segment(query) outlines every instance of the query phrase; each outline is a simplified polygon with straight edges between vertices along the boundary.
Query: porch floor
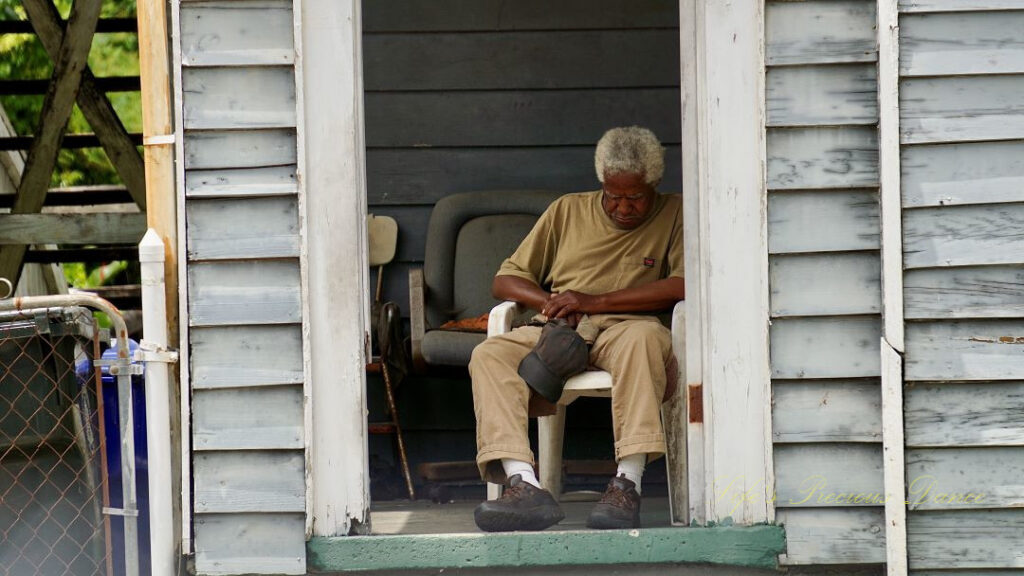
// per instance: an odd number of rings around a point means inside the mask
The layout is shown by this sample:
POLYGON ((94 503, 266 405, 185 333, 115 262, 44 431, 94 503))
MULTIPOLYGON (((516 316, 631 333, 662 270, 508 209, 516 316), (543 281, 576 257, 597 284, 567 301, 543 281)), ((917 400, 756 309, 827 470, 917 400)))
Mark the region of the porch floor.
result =
MULTIPOLYGON (((479 501, 458 501, 447 503, 438 503, 422 500, 412 501, 379 501, 371 505, 371 528, 373 534, 378 535, 452 534, 481 532, 474 523, 473 512, 479 501)), ((572 493, 560 503, 567 517, 549 530, 586 530, 585 521, 594 504, 601 496, 597 493, 572 493)), ((670 527, 669 506, 667 497, 651 497, 643 499, 641 510, 641 523, 644 528, 655 528, 670 527)))

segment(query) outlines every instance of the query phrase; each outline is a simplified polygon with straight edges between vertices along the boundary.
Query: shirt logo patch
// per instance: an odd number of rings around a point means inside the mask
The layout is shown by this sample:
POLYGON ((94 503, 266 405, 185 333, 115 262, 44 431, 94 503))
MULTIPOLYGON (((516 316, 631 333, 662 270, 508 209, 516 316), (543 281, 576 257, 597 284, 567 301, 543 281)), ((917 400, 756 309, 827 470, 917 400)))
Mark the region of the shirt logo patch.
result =
POLYGON ((646 267, 650 268, 654 267, 655 263, 655 258, 645 257, 643 260, 643 265, 646 267))

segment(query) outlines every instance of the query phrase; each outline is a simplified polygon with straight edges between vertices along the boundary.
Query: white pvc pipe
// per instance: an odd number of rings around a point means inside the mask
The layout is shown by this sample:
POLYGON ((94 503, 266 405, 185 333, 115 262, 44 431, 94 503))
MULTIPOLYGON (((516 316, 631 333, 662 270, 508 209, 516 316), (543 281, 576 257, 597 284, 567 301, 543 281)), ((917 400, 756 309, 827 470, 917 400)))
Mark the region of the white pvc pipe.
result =
MULTIPOLYGON (((150 552, 153 576, 174 576, 177 572, 172 504, 172 488, 169 367, 166 361, 150 360, 146 363, 145 380, 149 475, 150 552)), ((167 329, 164 278, 164 244, 155 230, 150 228, 138 246, 141 271, 144 342, 162 351, 167 347, 167 329)))

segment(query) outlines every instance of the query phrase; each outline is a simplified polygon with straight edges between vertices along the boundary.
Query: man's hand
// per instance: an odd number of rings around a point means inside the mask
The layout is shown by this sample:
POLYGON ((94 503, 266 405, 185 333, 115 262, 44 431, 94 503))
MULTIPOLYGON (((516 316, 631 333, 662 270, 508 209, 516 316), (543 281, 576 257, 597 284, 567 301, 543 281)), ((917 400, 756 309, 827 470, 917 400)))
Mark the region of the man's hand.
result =
POLYGON ((570 290, 562 293, 554 293, 549 297, 540 311, 550 318, 566 318, 574 326, 582 315, 596 312, 595 306, 597 302, 596 297, 580 292, 570 290))

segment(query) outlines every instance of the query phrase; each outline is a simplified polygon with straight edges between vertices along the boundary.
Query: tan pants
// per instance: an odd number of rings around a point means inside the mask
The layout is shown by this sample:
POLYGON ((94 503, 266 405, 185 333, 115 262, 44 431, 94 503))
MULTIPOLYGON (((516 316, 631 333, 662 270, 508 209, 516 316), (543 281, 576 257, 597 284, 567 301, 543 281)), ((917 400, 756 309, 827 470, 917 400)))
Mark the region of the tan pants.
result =
MULTIPOLYGON (((660 418, 660 408, 666 385, 666 366, 671 356, 671 333, 654 318, 620 315, 591 316, 601 330, 591 349, 590 362, 595 367, 609 372, 612 376, 611 407, 616 461, 633 454, 646 453, 649 460, 662 456, 667 448, 660 418)), ((526 326, 488 339, 474 349, 469 367, 471 377, 477 425, 477 463, 483 480, 503 484, 505 475, 500 463, 500 458, 511 458, 535 464, 527 433, 530 389, 517 374, 518 364, 534 347, 541 333, 541 327, 526 326)))

